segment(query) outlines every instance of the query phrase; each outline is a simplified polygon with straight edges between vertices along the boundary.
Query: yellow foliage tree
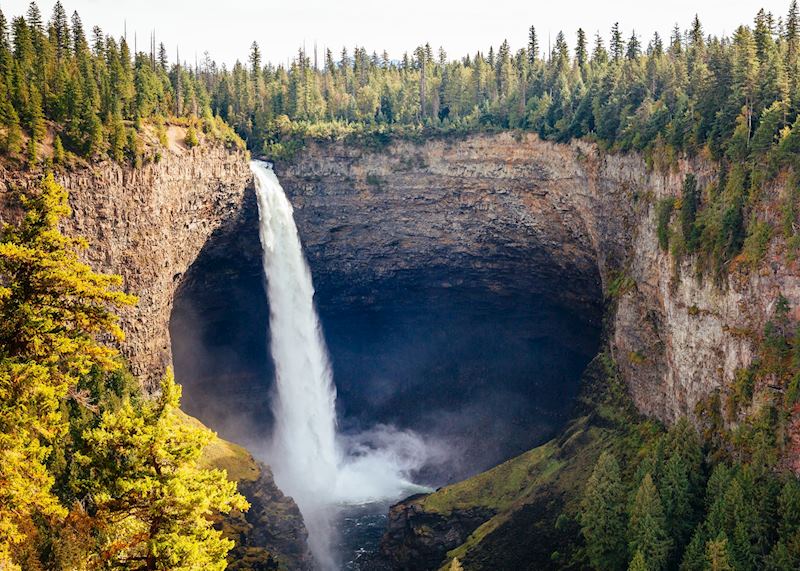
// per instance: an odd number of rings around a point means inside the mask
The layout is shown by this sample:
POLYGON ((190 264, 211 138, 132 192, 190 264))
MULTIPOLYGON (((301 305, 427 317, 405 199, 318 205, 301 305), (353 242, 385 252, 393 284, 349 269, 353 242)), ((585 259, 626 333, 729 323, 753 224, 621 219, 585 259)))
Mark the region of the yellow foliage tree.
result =
POLYGON ((53 443, 63 434, 66 423, 58 407, 79 378, 94 367, 109 370, 117 366, 115 349, 97 341, 100 336, 123 339, 113 308, 136 303, 136 298, 114 289, 122 283, 119 277, 96 273, 79 260, 79 251, 87 246, 84 240, 64 236, 59 229, 60 219, 69 214, 66 190, 49 174, 43 178, 39 190, 21 198, 27 212, 18 226, 5 226, 0 244, 0 567, 13 569, 12 556, 14 546, 23 542, 34 515, 48 518, 64 516, 64 510, 50 492, 53 480, 44 465, 53 443))
POLYGON ((191 425, 179 410, 180 386, 176 385, 170 370, 162 382, 160 397, 136 407, 127 402, 119 411, 105 413, 98 427, 88 430, 85 437, 89 446, 93 478, 101 491, 95 495, 99 519, 110 523, 103 528, 102 565, 128 569, 200 571, 222 571, 226 566, 226 555, 234 544, 213 528, 210 516, 217 512, 228 513, 233 509, 248 509, 248 504, 236 490, 236 483, 228 481, 224 470, 204 469, 198 464, 202 451, 214 436, 211 431, 191 425))

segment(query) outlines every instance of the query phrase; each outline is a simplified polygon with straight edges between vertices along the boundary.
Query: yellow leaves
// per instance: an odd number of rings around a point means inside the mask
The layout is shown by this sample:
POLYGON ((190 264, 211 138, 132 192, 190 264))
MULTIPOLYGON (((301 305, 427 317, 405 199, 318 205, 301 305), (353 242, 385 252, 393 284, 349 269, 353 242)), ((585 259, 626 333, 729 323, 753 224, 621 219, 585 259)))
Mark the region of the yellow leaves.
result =
POLYGON ((248 505, 245 499, 237 493, 235 483, 228 481, 224 471, 203 469, 199 462, 202 451, 214 435, 208 430, 188 422, 179 410, 180 387, 169 371, 163 380, 159 399, 142 402, 139 407, 126 402, 118 411, 104 413, 99 425, 84 434, 91 451, 91 463, 99 481, 107 482, 107 492, 94 494, 102 517, 140 521, 145 532, 125 537, 117 532, 113 539, 114 545, 126 545, 124 553, 149 553, 157 558, 163 567, 173 569, 224 569, 225 554, 233 545, 211 527, 209 516, 216 512, 228 512, 232 509, 247 509, 248 505))
POLYGON ((26 538, 25 529, 30 528, 31 516, 34 512, 47 517, 65 517, 66 511, 49 492, 54 480, 42 463, 50 450, 24 431, 3 433, 0 437, 0 513, 0 568, 5 569, 4 563, 11 561, 11 554, 15 545, 24 543, 26 538))
POLYGON ((51 492, 53 478, 46 465, 51 444, 63 436, 68 428, 60 407, 69 389, 94 368, 108 371, 117 367, 116 350, 99 342, 102 335, 123 338, 114 309, 136 303, 135 297, 113 289, 121 284, 121 278, 97 273, 78 259, 78 250, 86 245, 85 240, 66 237, 58 230, 59 220, 70 213, 66 192, 49 173, 43 180, 38 191, 21 199, 27 213, 17 227, 5 226, 0 246, 0 417, 0 568, 12 554, 12 543, 25 542, 27 533, 36 528, 32 523, 34 517, 64 518, 66 511, 51 492))

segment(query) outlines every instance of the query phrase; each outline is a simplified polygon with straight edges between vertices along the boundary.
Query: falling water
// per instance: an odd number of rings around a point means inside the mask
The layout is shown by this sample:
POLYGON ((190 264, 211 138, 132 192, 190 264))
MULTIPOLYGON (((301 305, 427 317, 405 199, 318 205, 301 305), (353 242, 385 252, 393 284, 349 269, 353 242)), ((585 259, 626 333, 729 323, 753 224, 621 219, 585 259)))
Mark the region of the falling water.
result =
POLYGON ((429 453, 424 443, 416 435, 380 426, 360 435, 337 438, 335 404, 336 392, 324 339, 313 301, 314 289, 293 217, 293 209, 271 167, 266 163, 255 161, 250 164, 254 174, 259 212, 259 229, 270 310, 271 353, 275 366, 275 394, 272 400, 275 424, 269 457, 278 485, 297 502, 309 532, 309 545, 318 565, 327 569, 335 568, 335 559, 332 553, 332 520, 337 505, 343 503, 360 503, 389 498, 399 498, 404 492, 420 490, 407 480, 407 474, 427 461, 429 453))

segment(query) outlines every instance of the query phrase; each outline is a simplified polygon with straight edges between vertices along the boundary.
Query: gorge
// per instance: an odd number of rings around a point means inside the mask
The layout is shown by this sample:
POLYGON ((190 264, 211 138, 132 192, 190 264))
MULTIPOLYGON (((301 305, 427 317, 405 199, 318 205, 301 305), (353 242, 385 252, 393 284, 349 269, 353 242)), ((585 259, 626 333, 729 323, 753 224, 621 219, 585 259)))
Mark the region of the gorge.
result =
POLYGON ((322 6, 248 2, 247 11, 212 2, 180 8, 164 2, 125 15, 123 4, 73 0, 107 28, 90 27, 56 0, 47 20, 35 1, 10 0, 11 18, 0 9, 0 568, 4 571, 224 571, 574 571, 786 571, 800 568, 800 4, 766 5, 749 24, 735 25, 749 7, 715 0, 710 20, 696 14, 685 28, 660 29, 679 6, 570 6, 511 2, 482 8, 417 0, 390 7, 353 0, 322 6), (244 58, 229 59, 247 35, 254 37, 244 58), (628 40, 615 11, 630 19, 628 40))
MULTIPOLYGON (((750 328, 762 326, 779 291, 793 303, 797 296, 791 272, 784 269, 750 278, 734 276, 727 290, 692 278, 677 279, 667 254, 660 252, 653 227, 654 203, 660 197, 678 194, 685 172, 695 172, 702 182, 712 180, 716 171, 701 161, 683 164, 676 172, 653 173, 635 156, 607 155, 584 143, 560 145, 500 133, 416 144, 398 141, 377 152, 336 143, 311 145, 292 161, 274 165, 291 200, 317 288, 316 299, 332 355, 343 428, 356 430, 377 422, 390 422, 442 440, 464 452, 459 459, 443 458, 420 475, 436 485, 470 476, 549 438, 569 416, 581 371, 598 349, 604 297, 621 274, 634 281, 615 301, 610 346, 639 410, 667 421, 692 412, 695 405, 717 388, 733 382, 736 371, 752 360, 757 342, 738 333, 746 322, 750 328), (451 358, 449 367, 436 366, 418 356, 431 346, 439 359, 451 358), (502 385, 509 397, 492 403, 481 383, 495 392, 502 385)), ((239 297, 249 304, 261 294, 257 251, 252 251, 256 212, 246 197, 240 219, 208 244, 178 292, 172 327, 201 308, 207 322, 198 321, 194 340, 179 336, 173 341, 178 375, 195 360, 197 346, 210 357, 185 374, 189 410, 232 438, 239 438, 257 449, 258 436, 268 434, 272 422, 259 416, 268 403, 257 398, 271 366, 258 346, 267 346, 266 332, 256 330, 239 297), (219 384, 215 366, 233 367, 233 383, 219 384), (250 353, 236 353, 236 345, 249 338, 250 353), (261 355, 261 363, 246 363, 246 356, 261 355), (237 261, 229 253, 237 249, 243 254, 237 261), (236 296, 224 294, 232 284, 236 296), (230 409, 241 411, 230 421, 230 409)), ((255 322, 265 323, 268 310, 263 301, 255 322)))
MULTIPOLYGON (((638 156, 604 154, 586 142, 561 145, 505 133, 417 143, 397 141, 377 152, 336 143, 311 144, 293 160, 274 165, 295 208, 295 217, 317 287, 316 299, 330 348, 340 396, 339 414, 345 434, 383 421, 452 443, 465 452, 461 458, 446 457, 420 475, 424 482, 438 485, 474 474, 546 440, 569 418, 581 371, 598 349, 605 294, 622 271, 636 283, 617 298, 609 344, 639 410, 667 421, 688 412, 706 395, 732 381, 735 371, 752 359, 754 342, 738 333, 743 324, 763 324, 778 291, 797 305, 796 277, 781 265, 750 277, 734 275, 727 290, 691 279, 676 279, 668 257, 659 250, 653 228, 653 200, 677 193, 685 171, 710 181, 715 170, 697 161, 665 174, 649 171, 638 156), (466 411, 454 432, 438 430, 437 414, 454 418, 466 411), (509 396, 492 403, 485 390, 502 386, 509 396), (430 347, 441 357, 437 364, 421 356, 430 347)), ((177 376, 185 386, 185 409, 225 436, 258 450, 272 429, 265 379, 271 376, 266 326, 269 311, 262 286, 255 197, 244 158, 212 147, 169 158, 153 169, 147 193, 130 190, 138 179, 115 169, 90 175, 68 174, 76 225, 97 247, 90 253, 97 262, 122 272, 128 285, 150 293, 155 311, 145 327, 123 320, 133 364, 143 357, 169 363, 169 351, 145 349, 169 347, 168 318, 171 309, 172 350, 177 376), (103 180, 121 180, 120 196, 139 197, 129 205, 122 197, 108 211, 95 204, 105 195, 85 190, 103 180), (192 193, 159 181, 174 170, 173 159, 191 179, 192 193), (101 226, 80 222, 105 211, 106 224, 130 229, 109 241, 101 226), (128 256, 118 240, 143 249, 139 255, 128 256), (163 276, 164 265, 170 280, 151 282, 145 276, 163 276), (161 212, 164 224, 148 223, 161 212), (206 173, 219 177, 199 185, 206 173)), ((299 537, 282 524, 261 539, 274 549, 276 537, 299 537)))

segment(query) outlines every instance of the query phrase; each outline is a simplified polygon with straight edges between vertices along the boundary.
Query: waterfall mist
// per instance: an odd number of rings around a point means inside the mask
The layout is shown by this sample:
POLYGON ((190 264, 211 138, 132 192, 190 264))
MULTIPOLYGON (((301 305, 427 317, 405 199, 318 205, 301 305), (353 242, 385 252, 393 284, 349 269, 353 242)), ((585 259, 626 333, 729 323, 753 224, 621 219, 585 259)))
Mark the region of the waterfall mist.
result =
POLYGON ((270 310, 269 320, 272 358, 275 366, 275 393, 272 399, 272 411, 275 423, 267 458, 273 469, 277 485, 297 502, 309 532, 309 545, 319 566, 328 570, 336 567, 336 558, 332 549, 333 521, 338 505, 398 498, 404 493, 420 490, 409 481, 409 475, 427 463, 436 454, 417 434, 395 430, 389 426, 378 426, 362 433, 345 437, 337 435, 336 392, 326 347, 313 299, 314 289, 293 217, 293 210, 277 178, 267 163, 252 161, 251 168, 254 173, 259 215, 259 230, 270 310))

